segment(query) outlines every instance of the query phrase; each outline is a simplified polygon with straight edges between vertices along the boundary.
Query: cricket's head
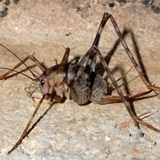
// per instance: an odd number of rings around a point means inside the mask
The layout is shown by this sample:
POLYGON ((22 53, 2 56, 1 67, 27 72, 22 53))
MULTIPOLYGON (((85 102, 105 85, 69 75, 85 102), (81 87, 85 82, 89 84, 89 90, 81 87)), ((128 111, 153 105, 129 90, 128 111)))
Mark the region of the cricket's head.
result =
POLYGON ((57 66, 54 66, 45 70, 41 76, 39 78, 40 88, 42 92, 43 96, 44 94, 47 100, 48 98, 51 102, 53 100, 60 101, 66 97, 66 93, 68 90, 67 82, 66 73, 64 70, 64 66, 59 65, 55 65, 57 66))

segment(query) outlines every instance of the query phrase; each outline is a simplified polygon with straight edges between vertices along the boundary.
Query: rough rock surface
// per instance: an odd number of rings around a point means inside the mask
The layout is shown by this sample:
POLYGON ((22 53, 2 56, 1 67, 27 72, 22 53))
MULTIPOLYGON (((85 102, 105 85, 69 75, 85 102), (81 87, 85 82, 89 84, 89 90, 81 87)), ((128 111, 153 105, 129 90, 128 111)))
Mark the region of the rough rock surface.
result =
MULTIPOLYGON (((55 104, 32 131, 28 138, 25 138, 20 146, 10 155, 6 155, 7 151, 13 146, 18 139, 38 102, 37 99, 35 103, 26 94, 25 88, 29 86, 31 82, 28 78, 18 75, 5 80, 0 81, 0 136, 0 160, 46 160, 79 160, 83 159, 102 160, 106 159, 113 160, 141 160, 152 159, 156 160, 160 159, 160 134, 153 131, 145 127, 141 126, 144 135, 142 138, 134 125, 123 104, 101 105, 90 104, 83 106, 79 106, 69 99, 64 104, 55 104)), ((134 55, 144 66, 150 81, 160 86, 160 76, 159 72, 160 64, 160 58, 159 54, 160 48, 160 15, 153 12, 150 8, 143 5, 138 1, 132 3, 120 4, 116 1, 114 8, 107 5, 112 1, 94 0, 89 1, 57 0, 52 1, 34 0, 28 0, 24 1, 20 1, 17 5, 12 3, 9 6, 8 15, 4 17, 0 18, 0 42, 15 53, 21 58, 34 53, 35 57, 48 66, 54 65, 56 60, 60 61, 64 52, 63 46, 72 48, 70 58, 71 59, 77 56, 83 56, 91 45, 104 12, 108 12, 112 14, 116 20, 121 31, 129 30, 130 32, 125 35, 125 39, 134 55)), ((118 40, 111 22, 109 20, 101 38, 100 49, 104 56, 113 51, 113 54, 109 65, 117 79, 126 73, 132 66, 123 48, 120 43, 115 50, 116 41, 118 40)), ((143 119, 156 127, 160 128, 160 101, 159 96, 140 100, 134 103, 135 108, 138 115, 149 112, 153 113, 153 115, 143 119)), ((126 80, 131 94, 139 93, 147 90, 145 86, 140 79, 136 71, 132 69, 127 76, 126 80)), ((10 68, 19 62, 14 56, 2 47, 0 47, 0 67, 5 67, 10 68)), ((44 102, 36 117, 37 118, 42 115, 49 105, 47 102, 44 102)), ((37 74, 41 73, 36 67, 31 67, 37 74)), ((0 74, 4 73, 4 69, 0 69, 0 74)), ((34 65, 31 61, 27 65, 34 65)), ((119 84, 124 83, 119 80, 119 84)), ((30 74, 27 70, 25 73, 30 74)), ((123 85, 122 90, 125 92, 123 85)))

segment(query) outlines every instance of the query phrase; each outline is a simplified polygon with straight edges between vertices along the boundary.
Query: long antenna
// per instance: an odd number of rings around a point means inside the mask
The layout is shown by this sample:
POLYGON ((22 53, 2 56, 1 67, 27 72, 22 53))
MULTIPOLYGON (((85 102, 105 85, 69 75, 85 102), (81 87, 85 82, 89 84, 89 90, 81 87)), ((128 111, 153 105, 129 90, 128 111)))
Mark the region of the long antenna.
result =
POLYGON ((33 77, 37 79, 38 78, 31 70, 24 61, 20 60, 22 59, 20 58, 13 52, 2 44, 0 43, 1 46, 14 55, 21 63, 25 65, 28 70, 30 71, 33 76, 33 77))
MULTIPOLYGON (((0 69, 3 69, 8 70, 14 72, 18 74, 20 74, 24 76, 25 76, 33 81, 36 80, 32 78, 26 74, 12 69, 4 67, 0 67, 0 69)), ((1 75, 0 78, 1 80, 1 75)), ((4 79, 3 77, 2 79, 4 79)))

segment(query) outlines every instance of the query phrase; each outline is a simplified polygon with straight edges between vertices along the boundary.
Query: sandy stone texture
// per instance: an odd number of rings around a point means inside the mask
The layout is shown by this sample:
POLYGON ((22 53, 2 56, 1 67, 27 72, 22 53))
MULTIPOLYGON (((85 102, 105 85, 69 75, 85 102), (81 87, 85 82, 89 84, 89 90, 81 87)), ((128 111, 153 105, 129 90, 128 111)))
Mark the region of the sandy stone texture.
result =
MULTIPOLYGON (((160 149, 160 134, 153 131, 145 127, 141 126, 144 136, 140 138, 140 133, 134 125, 123 104, 98 105, 92 104, 80 106, 68 99, 62 104, 58 104, 54 105, 31 132, 28 137, 24 139, 21 145, 10 155, 6 155, 7 151, 13 146, 18 139, 40 99, 34 101, 27 96, 26 89, 33 82, 24 76, 18 75, 5 80, 0 80, 0 160, 79 160, 83 159, 90 160, 102 160, 106 159, 111 160, 143 160, 160 159, 159 151, 160 149)), ((110 0, 92 0, 84 1, 80 0, 76 1, 72 0, 55 0, 51 1, 47 0, 27 0, 25 1, 20 1, 17 5, 12 3, 8 7, 8 15, 4 17, 0 18, 0 43, 4 45, 21 58, 25 57, 29 54, 34 54, 37 59, 49 67, 55 64, 55 58, 59 63, 64 53, 64 47, 71 47, 70 61, 77 56, 83 56, 90 47, 93 41, 100 22, 104 12, 108 12, 113 15, 122 33, 126 33, 124 37, 133 54, 137 60, 145 70, 151 82, 160 86, 160 76, 159 72, 160 64, 160 58, 159 54, 160 48, 160 15, 153 12, 150 8, 143 5, 138 1, 121 5, 116 1, 112 1, 116 5, 113 7, 109 7, 110 0)), ((99 48, 104 56, 111 52, 111 59, 109 65, 116 79, 122 77, 132 66, 121 44, 116 45, 118 40, 117 36, 111 22, 108 20, 101 39, 99 48)), ((149 112, 153 115, 143 119, 160 129, 160 95, 137 101, 134 104, 137 114, 139 115, 149 112)), ((119 80, 119 85, 126 83, 121 87, 125 94, 129 94, 124 91, 127 86, 131 95, 148 90, 138 76, 136 70, 132 69, 126 77, 126 82, 119 80)), ((20 61, 0 45, 0 67, 4 67, 11 68, 20 61)), ((46 101, 41 106, 36 119, 43 114, 49 105, 46 101)), ((40 70, 31 62, 26 62, 37 75, 41 74, 40 70)), ((4 73, 5 69, 0 69, 0 75, 4 73)), ((25 66, 21 66, 19 70, 23 70, 25 66)), ((27 70, 23 73, 30 74, 27 70)), ((159 5, 158 0, 155 4, 159 5)), ((37 93, 39 97, 42 95, 37 93)), ((149 94, 154 96, 154 93, 149 94)))

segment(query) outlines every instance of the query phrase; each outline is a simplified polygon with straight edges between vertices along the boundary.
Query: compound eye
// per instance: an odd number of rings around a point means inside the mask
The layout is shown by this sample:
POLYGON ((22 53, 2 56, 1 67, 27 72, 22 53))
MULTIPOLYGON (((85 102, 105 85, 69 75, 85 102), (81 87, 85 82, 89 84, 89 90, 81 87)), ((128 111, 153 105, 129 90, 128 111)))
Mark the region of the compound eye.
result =
POLYGON ((41 86, 42 85, 43 86, 45 82, 42 78, 40 81, 41 86))

